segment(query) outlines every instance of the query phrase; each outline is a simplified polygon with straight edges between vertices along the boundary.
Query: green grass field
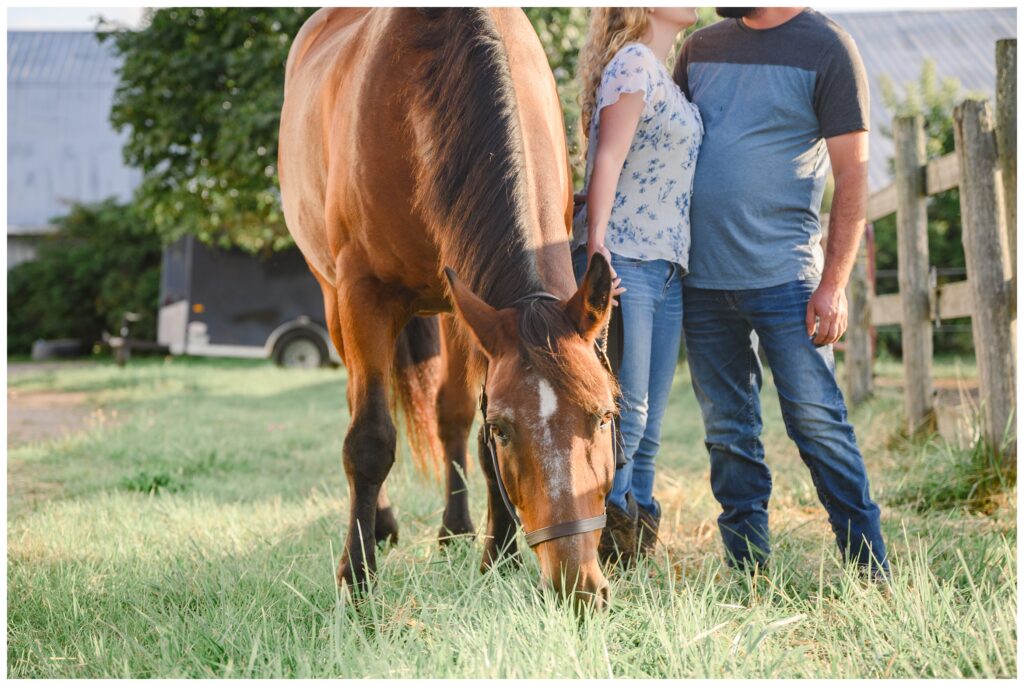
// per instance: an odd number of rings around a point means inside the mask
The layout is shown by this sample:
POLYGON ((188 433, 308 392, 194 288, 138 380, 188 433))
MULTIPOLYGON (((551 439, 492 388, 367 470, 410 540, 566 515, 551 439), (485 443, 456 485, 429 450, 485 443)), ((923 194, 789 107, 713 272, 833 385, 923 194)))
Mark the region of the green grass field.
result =
MULTIPOLYGON (((82 392, 97 410, 87 429, 71 437, 16 447, 8 454, 8 677, 972 677, 1016 676, 1016 490, 983 503, 985 514, 959 504, 972 456, 935 440, 910 443, 898 437, 901 407, 898 389, 886 388, 853 415, 882 514, 896 579, 890 588, 867 585, 839 563, 824 513, 796 450, 786 439, 772 386, 764 389, 765 442, 776 485, 771 507, 775 553, 770 573, 754 582, 723 567, 699 415, 685 368, 680 369, 667 417, 656 493, 665 508, 661 557, 627 574, 612 575, 612 609, 578 620, 567 608, 536 590, 537 568, 531 555, 523 568, 479 575, 480 544, 467 541, 442 552, 434 542, 443 506, 441 483, 416 472, 404 446, 388 484, 402 526, 400 543, 379 555, 379 580, 372 594, 357 605, 335 589, 334 572, 342 539, 347 493, 340 457, 347 417, 344 405, 343 370, 283 371, 262 363, 138 360, 123 370, 108 364, 18 374, 9 381, 15 392, 82 392)), ((475 523, 483 528, 484 492, 475 457, 471 475, 475 523)))

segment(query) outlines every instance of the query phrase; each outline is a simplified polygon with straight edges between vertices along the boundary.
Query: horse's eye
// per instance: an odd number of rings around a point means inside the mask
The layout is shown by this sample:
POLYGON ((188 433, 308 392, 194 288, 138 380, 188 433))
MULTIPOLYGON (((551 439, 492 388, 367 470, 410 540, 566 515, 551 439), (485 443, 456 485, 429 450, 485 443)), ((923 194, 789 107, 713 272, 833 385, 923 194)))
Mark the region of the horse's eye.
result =
POLYGON ((601 418, 599 424, 599 429, 602 431, 606 431, 610 426, 613 420, 613 416, 614 416, 612 412, 606 412, 601 418))
POLYGON ((490 433, 493 439, 499 442, 503 445, 507 445, 509 440, 508 435, 502 426, 492 423, 488 425, 490 433))

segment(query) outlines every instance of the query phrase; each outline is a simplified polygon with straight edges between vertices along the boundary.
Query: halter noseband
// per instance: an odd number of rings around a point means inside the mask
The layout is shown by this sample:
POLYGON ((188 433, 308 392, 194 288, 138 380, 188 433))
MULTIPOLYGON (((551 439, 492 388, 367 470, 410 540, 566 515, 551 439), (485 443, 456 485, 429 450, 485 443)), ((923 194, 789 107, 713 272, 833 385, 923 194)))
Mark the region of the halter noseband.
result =
MULTIPOLYGON (((486 373, 481 394, 481 412, 483 420, 484 441, 490 456, 498 491, 511 518, 519 528, 523 528, 527 544, 532 548, 546 541, 599 530, 606 526, 606 510, 594 517, 558 523, 526 532, 503 483, 493 437, 488 430, 487 412, 486 373)), ((542 300, 560 301, 559 297, 545 291, 534 291, 514 301, 511 307, 531 301, 542 300)), ((596 353, 606 369, 611 370, 609 362, 602 348, 598 344, 596 353)), ((615 421, 611 423, 614 453, 617 441, 615 421)))

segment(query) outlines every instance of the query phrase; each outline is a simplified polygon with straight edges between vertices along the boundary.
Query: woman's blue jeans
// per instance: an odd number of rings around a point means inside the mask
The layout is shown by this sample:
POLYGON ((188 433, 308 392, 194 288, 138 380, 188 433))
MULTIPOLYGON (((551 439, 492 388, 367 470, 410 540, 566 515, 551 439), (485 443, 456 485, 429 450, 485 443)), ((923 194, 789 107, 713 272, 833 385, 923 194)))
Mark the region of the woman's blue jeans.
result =
MULTIPOLYGON (((626 464, 617 470, 607 502, 627 511, 626 493, 631 493, 638 506, 654 514, 656 509, 652 496, 655 470, 655 458, 660 445, 661 425, 670 393, 681 344, 683 313, 682 286, 682 268, 677 264, 663 259, 641 260, 612 254, 612 265, 626 291, 619 298, 623 323, 622 361, 618 374, 618 382, 621 390, 620 425, 626 464)), ((579 281, 586 270, 586 250, 580 250, 573 254, 574 270, 579 281)))

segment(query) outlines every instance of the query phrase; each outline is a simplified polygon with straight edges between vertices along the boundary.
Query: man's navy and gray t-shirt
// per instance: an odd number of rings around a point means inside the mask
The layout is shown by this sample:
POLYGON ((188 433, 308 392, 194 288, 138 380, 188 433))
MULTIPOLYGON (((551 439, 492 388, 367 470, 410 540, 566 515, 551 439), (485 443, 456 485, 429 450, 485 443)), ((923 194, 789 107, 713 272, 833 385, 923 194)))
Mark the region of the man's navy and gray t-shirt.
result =
POLYGON ((691 250, 687 285, 701 288, 733 290, 763 288, 791 281, 820 278, 823 262, 819 214, 828 168, 826 138, 869 128, 869 100, 867 78, 853 39, 828 17, 808 9, 782 25, 765 31, 748 28, 740 19, 727 19, 698 31, 686 41, 675 66, 674 79, 700 111, 706 131, 697 163, 691 206, 691 250))

